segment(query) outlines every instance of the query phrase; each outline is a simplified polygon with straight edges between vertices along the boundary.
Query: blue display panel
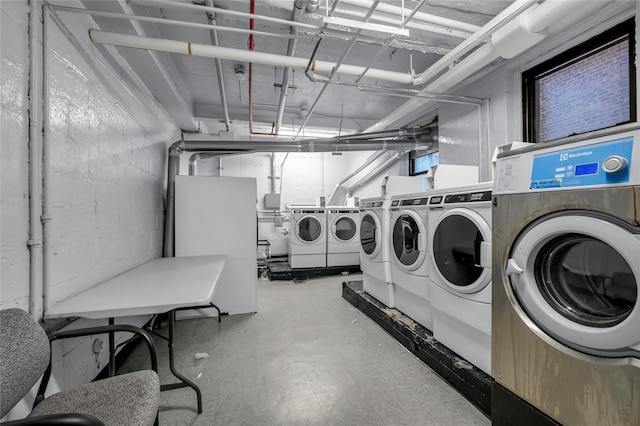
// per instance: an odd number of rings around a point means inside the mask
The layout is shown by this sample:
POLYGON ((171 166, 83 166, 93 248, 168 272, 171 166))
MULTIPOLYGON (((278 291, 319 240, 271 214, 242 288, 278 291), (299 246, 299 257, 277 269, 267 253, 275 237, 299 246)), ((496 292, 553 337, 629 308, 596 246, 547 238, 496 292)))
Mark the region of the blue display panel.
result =
POLYGON ((539 189, 586 186, 629 182, 633 145, 633 137, 627 137, 621 139, 587 145, 535 156, 533 162, 530 189, 539 189), (627 159, 627 168, 619 173, 607 173, 602 169, 602 165, 605 160, 614 155, 627 159))

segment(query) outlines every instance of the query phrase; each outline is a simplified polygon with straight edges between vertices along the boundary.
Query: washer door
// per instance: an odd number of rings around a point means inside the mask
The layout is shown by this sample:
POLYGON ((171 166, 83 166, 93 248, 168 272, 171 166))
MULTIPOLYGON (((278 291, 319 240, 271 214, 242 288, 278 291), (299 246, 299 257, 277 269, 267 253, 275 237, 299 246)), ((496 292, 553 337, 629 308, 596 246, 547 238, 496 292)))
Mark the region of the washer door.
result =
POLYGON ((640 234, 606 219, 576 212, 542 218, 526 228, 513 245, 507 267, 507 273, 510 277, 512 291, 529 319, 555 340, 578 351, 598 356, 616 357, 628 355, 631 351, 640 351, 640 307, 637 302, 640 282, 640 234))
POLYGON ((434 261, 436 272, 447 286, 456 292, 465 293, 475 293, 486 287, 491 280, 491 229, 483 217, 475 211, 462 208, 455 208, 444 212, 433 225, 434 233, 432 244, 432 257, 434 261))
POLYGON ((324 226, 322 222, 315 216, 311 215, 307 215, 300 218, 296 223, 295 232, 298 239, 302 242, 311 244, 316 242, 322 238, 324 230, 324 226))
POLYGON ((423 263, 425 259, 427 250, 427 239, 426 228, 422 219, 415 211, 409 210, 403 210, 394 223, 392 238, 393 251, 396 259, 401 267, 410 271, 419 268, 423 263))
POLYGON ((338 241, 346 243, 354 239, 357 233, 357 224, 354 219, 348 216, 338 216, 333 222, 331 228, 332 234, 338 241))
POLYGON ((372 212, 367 212, 361 217, 360 228, 360 240, 362 252, 366 257, 371 259, 377 256, 381 249, 381 227, 380 222, 376 214, 372 212))

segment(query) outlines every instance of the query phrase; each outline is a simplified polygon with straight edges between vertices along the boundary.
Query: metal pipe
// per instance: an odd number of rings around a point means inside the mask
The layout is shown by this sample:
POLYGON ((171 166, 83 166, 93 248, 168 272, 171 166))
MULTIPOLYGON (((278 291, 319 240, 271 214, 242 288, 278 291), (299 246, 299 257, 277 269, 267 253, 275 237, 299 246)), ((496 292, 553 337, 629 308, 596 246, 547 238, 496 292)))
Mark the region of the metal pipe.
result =
POLYGON ((412 150, 403 150, 396 153, 388 159, 375 169, 368 174, 359 181, 353 185, 348 189, 348 195, 352 195, 354 191, 368 183, 401 159, 408 153, 412 150))
POLYGON ((174 257, 175 243, 175 177, 179 175, 180 165, 180 158, 183 150, 175 142, 169 149, 168 157, 167 178, 167 194, 165 212, 165 221, 164 244, 163 251, 164 257, 174 257))
POLYGON ((135 15, 129 15, 120 13, 99 11, 95 10, 56 5, 51 5, 52 8, 58 11, 65 12, 90 15, 96 17, 105 17, 115 19, 131 21, 147 22, 157 24, 171 25, 192 28, 198 28, 226 32, 257 35, 275 38, 288 39, 310 39, 313 37, 306 35, 297 35, 274 33, 263 31, 223 26, 215 24, 208 24, 176 20, 135 15))
MULTIPOLYGON (((204 57, 250 62, 274 66, 287 66, 305 69, 309 63, 307 59, 267 53, 229 48, 165 39, 159 39, 118 33, 114 33, 91 29, 89 32, 91 40, 96 43, 151 50, 204 57)), ((369 69, 366 73, 366 77, 409 85, 413 79, 412 74, 376 69, 369 69)), ((335 63, 315 60, 311 65, 312 70, 328 76, 336 67, 335 63)), ((365 67, 343 64, 338 73, 359 76, 365 71, 365 67)))
POLYGON ((338 182, 338 186, 343 184, 359 173, 367 167, 373 162, 379 158, 387 152, 386 150, 381 150, 375 152, 369 157, 365 161, 365 162, 354 171, 350 173, 345 177, 338 182))
POLYGON ((42 262, 43 276, 43 307, 45 311, 52 305, 50 296, 52 284, 52 270, 53 256, 51 219, 49 208, 51 203, 50 198, 51 192, 50 188, 52 180, 51 177, 51 135, 50 129, 51 87, 51 74, 48 70, 49 63, 47 54, 53 50, 49 46, 49 39, 48 34, 51 20, 56 15, 49 9, 43 15, 43 109, 43 125, 42 168, 42 214, 41 218, 43 229, 43 258, 42 262))
MULTIPOLYGON (((412 150, 426 150, 432 145, 432 141, 423 137, 432 133, 430 128, 423 129, 402 129, 396 130, 395 138, 402 138, 402 140, 381 139, 368 141, 355 139, 351 140, 346 139, 350 136, 327 139, 316 139, 300 141, 290 143, 226 141, 178 141, 171 145, 169 149, 167 173, 167 189, 164 242, 164 257, 173 257, 175 252, 175 177, 179 174, 180 158, 183 152, 206 152, 220 154, 224 153, 279 152, 319 152, 352 151, 401 150, 406 153, 412 150)), ((381 135, 373 133, 375 138, 381 135)), ((288 156, 282 162, 282 168, 288 156)), ((359 138, 367 135, 359 134, 359 138)), ((393 132, 391 132, 379 132, 389 134, 393 132)))
MULTIPOLYGON (((224 82, 223 72, 221 59, 217 58, 215 60, 215 65, 217 74, 217 78, 223 113, 226 131, 230 131, 230 121, 225 87, 224 82)), ((210 29, 210 34, 212 45, 219 46, 219 40, 217 31, 214 29, 210 29)), ((207 14, 209 24, 215 25, 216 23, 215 16, 211 13, 207 14)), ((213 8, 213 0, 206 0, 206 5, 213 8)))
POLYGON ((43 191, 42 168, 43 132, 42 134, 44 111, 44 94, 43 79, 46 74, 44 70, 43 27, 41 20, 43 13, 43 6, 39 0, 30 0, 29 5, 29 101, 29 136, 28 141, 29 157, 29 239, 27 243, 30 252, 29 303, 29 311, 34 320, 39 321, 43 316, 43 296, 44 292, 43 263, 43 224, 41 219, 43 206, 42 195, 43 191))
POLYGON ((271 180, 271 193, 274 194, 276 193, 276 181, 277 177, 276 176, 277 172, 276 163, 275 153, 271 152, 270 158, 271 174, 270 178, 271 180))
MULTIPOLYGON (((418 4, 404 21, 408 21, 411 18, 415 18, 414 23, 416 20, 433 24, 443 27, 464 31, 469 33, 473 33, 480 29, 478 26, 430 14, 416 11, 422 4, 418 4)), ((390 5, 392 4, 383 3, 378 6, 378 11, 393 15, 400 16, 403 12, 401 7, 390 5)), ((369 8, 372 0, 342 0, 343 3, 364 8, 369 8)))
MULTIPOLYGON (((353 37, 353 32, 331 28, 323 28, 317 25, 300 22, 294 22, 289 20, 260 15, 249 13, 214 7, 214 8, 192 4, 163 0, 129 0, 129 3, 149 6, 153 7, 180 10, 203 11, 213 12, 222 15, 226 15, 258 20, 272 23, 281 24, 287 26, 294 26, 310 30, 331 32, 331 33, 348 37, 353 37)), ((360 34, 357 38, 365 41, 380 42, 384 38, 360 34)), ((337 1, 334 1, 334 6, 336 5, 337 1)))
MULTIPOLYGON (((193 127, 197 128, 198 126, 193 116, 193 108, 191 104, 184 99, 183 94, 187 90, 183 90, 184 84, 179 75, 176 75, 175 72, 171 72, 160 57, 155 51, 149 51, 148 53, 156 67, 164 79, 164 80, 180 107, 188 116, 193 127)), ((134 30, 137 35, 145 37, 147 36, 146 32, 139 22, 135 21, 131 21, 131 24, 134 30)), ((118 3, 125 13, 132 16, 136 14, 125 0, 118 0, 118 3)))
MULTIPOLYGON (((283 71, 283 77, 279 102, 275 125, 275 135, 279 134, 282 123, 288 90, 290 83, 292 67, 285 67, 283 71)), ((295 0, 294 5, 294 10, 292 14, 292 21, 300 21, 303 17, 306 0, 295 0)), ((297 39, 290 39, 287 48, 287 56, 294 57, 297 45, 297 39)), ((297 35, 298 33, 298 28, 292 25, 289 33, 297 35)))
POLYGON ((415 85, 420 85, 428 82, 438 75, 456 61, 469 52, 481 43, 486 42, 491 35, 527 9, 537 4, 538 0, 521 0, 513 3, 495 17, 489 22, 471 36, 458 45, 434 64, 417 76, 413 83, 415 85))
MULTIPOLYGON (((332 82, 349 54, 357 42, 357 38, 353 37, 350 44, 334 68, 332 68, 327 80, 321 90, 318 94, 296 134, 296 138, 298 137, 310 119, 327 87, 332 82)), ((380 0, 375 0, 371 6, 368 12, 363 19, 365 23, 369 20, 380 0)), ((329 16, 331 16, 335 10, 339 0, 335 0, 329 16)), ((361 76, 365 75, 368 70, 366 67, 360 75, 361 76)), ((317 50, 318 45, 317 44, 312 55, 315 55, 317 50)), ((360 33, 361 30, 357 30, 356 34, 360 33)))

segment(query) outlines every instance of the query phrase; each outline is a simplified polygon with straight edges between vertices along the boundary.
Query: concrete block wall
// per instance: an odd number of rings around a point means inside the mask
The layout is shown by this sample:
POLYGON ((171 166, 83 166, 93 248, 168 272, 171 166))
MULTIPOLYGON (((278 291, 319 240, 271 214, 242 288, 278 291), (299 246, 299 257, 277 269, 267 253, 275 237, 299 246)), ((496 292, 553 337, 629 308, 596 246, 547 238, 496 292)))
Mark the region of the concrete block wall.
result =
POLYGON ((0 307, 29 307, 29 252, 27 246, 29 235, 28 227, 29 207, 28 178, 28 152, 27 147, 29 134, 28 99, 29 54, 27 29, 28 21, 28 6, 26 1, 0 3, 0 105, 1 109, 0 124, 1 152, 1 218, 0 307))
MULTIPOLYGON (((51 173, 45 185, 49 195, 50 239, 49 303, 54 304, 149 260, 161 256, 162 248, 167 147, 181 136, 165 112, 136 88, 127 86, 114 71, 105 67, 106 62, 87 38, 88 28, 93 25, 88 18, 77 15, 63 21, 75 41, 71 41, 56 23, 51 22, 46 35, 45 67, 49 80, 49 115, 50 131, 45 138, 52 150, 48 161, 51 173)), ((28 186, 29 112, 28 88, 29 84, 29 6, 26 0, 0 2, 1 22, 1 49, 2 155, 1 182, 2 186, 0 308, 16 307, 29 310, 29 190, 28 186)), ((91 350, 92 340, 77 341, 61 343, 54 361, 54 375, 62 388, 91 380, 106 363, 106 350, 95 355, 91 350)), ((74 327, 107 323, 83 320, 76 323, 74 327)), ((126 322, 139 324, 148 318, 133 318, 126 322)))

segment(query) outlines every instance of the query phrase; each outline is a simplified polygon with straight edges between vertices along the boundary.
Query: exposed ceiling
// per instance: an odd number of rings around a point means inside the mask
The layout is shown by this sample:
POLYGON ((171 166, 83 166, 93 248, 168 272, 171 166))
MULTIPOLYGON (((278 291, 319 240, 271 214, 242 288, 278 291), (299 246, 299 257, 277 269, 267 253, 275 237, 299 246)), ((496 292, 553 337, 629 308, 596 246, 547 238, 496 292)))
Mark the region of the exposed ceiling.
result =
MULTIPOLYGON (((311 58, 336 64, 352 65, 410 75, 421 73, 513 3, 507 0, 251 0, 151 1, 145 0, 81 0, 82 5, 92 12, 96 30, 211 45, 216 35, 218 45, 245 54, 251 50, 249 28, 254 25, 253 51, 301 58, 306 65, 311 58), (122 19, 131 14, 142 19, 159 18, 154 21, 122 19), (251 8, 255 8, 253 24, 249 20, 251 8), (296 40, 295 52, 291 55, 292 40, 296 40)), ((408 100, 386 89, 420 89, 422 86, 335 72, 329 85, 324 83, 330 72, 305 73, 305 67, 292 67, 285 101, 281 104, 283 79, 287 67, 253 63, 250 76, 248 58, 244 56, 220 61, 222 75, 218 75, 216 59, 125 47, 97 44, 114 66, 130 70, 129 77, 150 92, 183 130, 215 133, 251 123, 253 132, 314 136, 314 127, 351 132, 365 130, 408 100), (223 82, 229 123, 225 118, 225 105, 220 92, 219 76, 223 82), (369 89, 353 87, 356 81, 369 89), (280 105, 284 105, 281 116, 277 113, 280 105)), ((58 6, 56 12, 65 18, 76 16, 58 6)), ((65 1, 56 1, 55 5, 64 7, 65 1)))

